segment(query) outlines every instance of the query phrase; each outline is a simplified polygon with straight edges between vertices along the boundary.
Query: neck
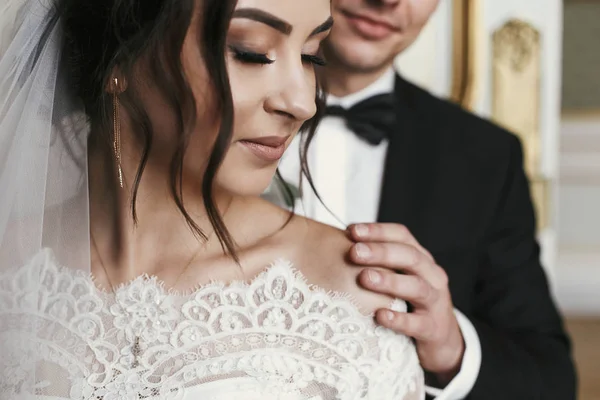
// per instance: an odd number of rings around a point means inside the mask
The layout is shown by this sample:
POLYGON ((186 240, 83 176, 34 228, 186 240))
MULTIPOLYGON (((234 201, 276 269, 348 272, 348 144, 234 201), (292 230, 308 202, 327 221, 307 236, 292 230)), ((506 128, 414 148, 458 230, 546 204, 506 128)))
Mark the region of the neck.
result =
MULTIPOLYGON (((197 182, 190 184, 184 179, 181 192, 186 211, 209 239, 205 244, 201 243, 176 205, 171 194, 168 176, 163 171, 168 171, 167 167, 158 167, 149 162, 137 189, 135 205, 135 221, 132 212, 133 184, 137 167, 136 158, 123 157, 124 188, 120 187, 113 168, 106 168, 107 165, 115 165, 115 159, 109 151, 92 151, 89 158, 90 204, 90 227, 92 242, 92 263, 97 276, 110 275, 105 283, 111 285, 130 280, 142 274, 156 275, 160 276, 178 274, 196 253, 200 258, 213 256, 222 252, 219 242, 215 239, 197 182), (98 263, 105 271, 98 269, 98 263)), ((232 202, 232 198, 226 195, 215 193, 215 202, 222 215, 232 202)), ((168 277, 164 277, 168 283, 172 283, 168 277)))
POLYGON ((391 68, 391 64, 383 66, 375 70, 365 71, 351 70, 342 65, 332 62, 325 68, 322 76, 326 84, 327 92, 332 95, 341 98, 353 94, 362 90, 374 83, 391 68))

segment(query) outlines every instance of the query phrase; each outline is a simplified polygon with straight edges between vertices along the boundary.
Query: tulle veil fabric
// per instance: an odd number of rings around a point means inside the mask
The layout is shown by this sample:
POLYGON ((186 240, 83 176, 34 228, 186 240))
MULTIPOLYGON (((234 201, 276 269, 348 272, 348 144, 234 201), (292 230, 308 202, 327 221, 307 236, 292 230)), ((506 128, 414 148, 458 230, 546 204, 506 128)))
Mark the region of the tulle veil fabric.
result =
POLYGON ((37 286, 46 284, 42 268, 27 268, 41 254, 49 254, 62 266, 90 273, 90 263, 87 156, 88 123, 81 107, 74 99, 61 49, 63 41, 60 19, 53 0, 3 0, 0 10, 0 399, 25 399, 34 398, 42 369, 44 377, 52 377, 52 365, 40 365, 37 358, 41 350, 27 335, 36 332, 38 336, 52 338, 52 323, 42 323, 35 318, 35 310, 41 307, 52 307, 40 296, 35 296, 37 286), (46 330, 40 334, 41 325, 46 330))

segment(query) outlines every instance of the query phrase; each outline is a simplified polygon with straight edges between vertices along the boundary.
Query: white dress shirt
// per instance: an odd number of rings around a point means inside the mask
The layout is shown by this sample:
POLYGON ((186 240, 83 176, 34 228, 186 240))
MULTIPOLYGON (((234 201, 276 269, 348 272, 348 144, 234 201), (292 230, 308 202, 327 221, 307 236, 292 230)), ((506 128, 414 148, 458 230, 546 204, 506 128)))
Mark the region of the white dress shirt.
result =
MULTIPOLYGON (((347 128, 342 118, 329 116, 323 119, 309 148, 308 163, 315 187, 323 202, 319 201, 306 180, 302 182, 303 192, 302 199, 296 200, 295 212, 321 222, 345 229, 348 224, 362 222, 375 222, 377 219, 385 159, 388 143, 384 141, 375 147, 360 138, 347 128)), ((477 332, 469 320, 460 311, 454 310, 463 336, 466 347, 460 371, 454 379, 443 389, 427 387, 427 392, 438 400, 460 400, 468 395, 477 379, 481 362, 481 348, 477 332)), ((375 95, 394 92, 395 71, 391 68, 387 73, 367 88, 343 98, 328 97, 327 104, 349 108, 359 102, 375 95)), ((300 163, 299 156, 300 138, 296 137, 278 167, 285 181, 299 188, 300 163)))

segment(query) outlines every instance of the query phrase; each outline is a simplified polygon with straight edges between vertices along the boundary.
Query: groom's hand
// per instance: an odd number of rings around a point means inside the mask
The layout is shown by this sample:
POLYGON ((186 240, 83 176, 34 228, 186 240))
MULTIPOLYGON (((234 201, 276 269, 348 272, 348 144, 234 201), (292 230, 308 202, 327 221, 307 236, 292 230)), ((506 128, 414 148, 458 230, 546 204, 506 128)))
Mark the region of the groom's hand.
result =
POLYGON ((407 301, 414 309, 409 313, 398 313, 387 309, 377 310, 376 317, 378 323, 397 332, 414 338, 422 367, 426 370, 435 374, 442 383, 448 383, 459 371, 465 347, 462 335, 453 310, 453 306, 448 286, 448 277, 444 270, 436 264, 430 253, 419 244, 406 227, 398 224, 380 224, 354 224, 348 228, 349 235, 356 243, 350 251, 350 259, 359 266, 375 266, 384 268, 365 268, 359 276, 359 282, 366 289, 407 301))

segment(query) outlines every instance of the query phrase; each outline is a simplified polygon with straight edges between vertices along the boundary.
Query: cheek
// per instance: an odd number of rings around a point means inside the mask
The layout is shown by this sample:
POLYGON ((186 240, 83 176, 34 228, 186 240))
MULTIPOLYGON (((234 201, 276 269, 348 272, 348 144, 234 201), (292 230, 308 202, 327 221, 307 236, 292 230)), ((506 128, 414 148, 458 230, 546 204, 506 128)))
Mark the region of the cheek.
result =
POLYGON ((265 75, 267 69, 260 66, 253 66, 247 67, 241 66, 235 61, 230 61, 228 69, 234 108, 235 120, 234 136, 249 134, 248 130, 252 125, 252 119, 260 115, 263 100, 266 96, 268 91, 269 79, 265 75))
POLYGON ((430 17, 433 13, 439 4, 439 0, 413 0, 411 3, 411 15, 413 22, 413 26, 419 29, 423 27, 428 21, 430 17))

